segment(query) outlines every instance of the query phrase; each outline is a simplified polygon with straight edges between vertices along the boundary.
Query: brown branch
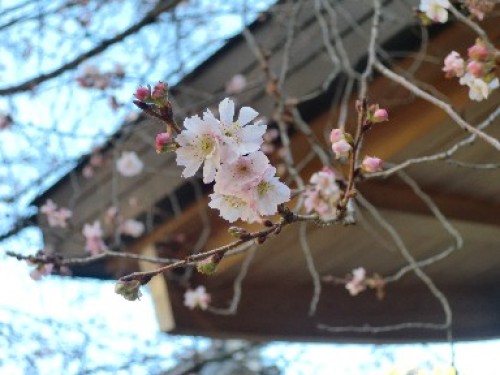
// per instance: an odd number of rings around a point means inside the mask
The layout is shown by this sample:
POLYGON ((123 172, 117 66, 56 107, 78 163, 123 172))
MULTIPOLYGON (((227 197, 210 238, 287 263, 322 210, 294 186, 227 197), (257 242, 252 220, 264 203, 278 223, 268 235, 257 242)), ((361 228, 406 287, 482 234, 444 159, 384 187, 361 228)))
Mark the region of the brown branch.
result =
POLYGON ((40 84, 56 77, 67 71, 75 68, 82 62, 103 52, 113 45, 122 41, 129 36, 136 33, 146 26, 156 22, 160 15, 174 8, 182 0, 168 0, 164 1, 160 0, 157 5, 138 22, 120 33, 111 38, 106 39, 96 46, 56 69, 48 73, 45 73, 13 86, 0 89, 0 96, 4 96, 30 90, 40 84))

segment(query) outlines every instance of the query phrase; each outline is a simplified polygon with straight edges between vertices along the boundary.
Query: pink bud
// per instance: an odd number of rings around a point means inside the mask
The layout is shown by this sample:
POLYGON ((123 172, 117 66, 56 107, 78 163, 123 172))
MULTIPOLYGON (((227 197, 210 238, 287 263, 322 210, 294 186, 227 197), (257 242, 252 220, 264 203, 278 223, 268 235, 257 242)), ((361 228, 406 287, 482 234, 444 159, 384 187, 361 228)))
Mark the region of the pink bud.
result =
POLYGON ((374 157, 365 156, 361 166, 364 171, 369 173, 376 172, 382 170, 383 162, 381 159, 374 157))
POLYGON ((344 132, 340 129, 333 129, 330 134, 330 141, 332 144, 344 139, 344 132))
POLYGON ((474 45, 469 48, 468 49, 468 54, 469 58, 480 61, 483 61, 487 60, 489 53, 487 48, 479 42, 477 41, 474 45))
POLYGON ((169 142, 170 144, 171 137, 169 133, 163 132, 165 133, 161 133, 157 134, 155 141, 156 148, 156 152, 159 153, 165 151, 165 146, 167 146, 169 142))
POLYGON ((350 144, 346 141, 346 140, 342 139, 332 144, 332 149, 337 159, 347 157, 352 148, 350 144))
POLYGON ((388 117, 388 113, 386 109, 385 109, 379 108, 381 109, 378 109, 374 112, 372 120, 375 124, 376 123, 387 121, 389 120, 388 117))
POLYGON ((165 97, 167 92, 167 85, 164 83, 160 81, 154 87, 151 96, 154 99, 161 99, 165 97))
POLYGON ((467 71, 472 74, 477 78, 481 78, 484 74, 484 64, 478 61, 474 60, 470 61, 467 66, 467 71))
POLYGON ((139 86, 137 89, 135 94, 134 94, 137 99, 141 101, 144 101, 148 99, 150 95, 150 89, 142 86, 139 86))

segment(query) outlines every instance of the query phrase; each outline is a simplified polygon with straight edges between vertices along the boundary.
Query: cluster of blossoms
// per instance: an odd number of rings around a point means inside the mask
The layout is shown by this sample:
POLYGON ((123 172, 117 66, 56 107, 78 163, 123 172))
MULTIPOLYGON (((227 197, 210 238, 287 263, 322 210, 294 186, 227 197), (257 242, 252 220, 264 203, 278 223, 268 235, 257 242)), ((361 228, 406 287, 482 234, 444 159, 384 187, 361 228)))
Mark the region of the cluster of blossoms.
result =
POLYGON ((184 305, 192 310, 198 307, 203 310, 206 310, 211 300, 211 295, 206 292, 206 288, 200 285, 195 289, 188 289, 184 294, 184 305))
POLYGON ((142 172, 144 165, 143 163, 136 153, 132 151, 124 151, 116 162, 116 166, 118 171, 122 176, 127 177, 133 177, 138 175, 142 172))
POLYGON ((87 251, 93 256, 98 254, 109 249, 103 241, 103 231, 101 225, 99 221, 96 221, 92 224, 85 224, 83 228, 82 233, 86 240, 85 249, 87 251))
POLYGON ((52 200, 48 199, 44 205, 40 207, 40 212, 46 215, 48 220, 49 226, 54 227, 66 228, 68 224, 67 223, 72 216, 73 215, 72 211, 67 208, 63 207, 59 208, 59 210, 57 206, 52 200))
POLYGON ((88 65, 84 66, 79 76, 75 78, 76 82, 83 88, 94 88, 100 90, 104 90, 108 88, 118 87, 121 82, 125 76, 125 72, 122 66, 117 64, 112 71, 106 72, 101 72, 97 66, 93 65, 88 65))
POLYGON ((481 39, 477 39, 474 45, 468 48, 468 59, 465 61, 458 52, 453 51, 445 58, 443 70, 448 78, 458 77, 460 85, 465 85, 469 87, 469 96, 471 100, 480 101, 488 98, 492 91, 499 87, 499 80, 496 76, 497 64, 497 57, 494 52, 490 51, 481 39))
POLYGON ((465 3, 470 13, 478 19, 482 21, 487 13, 491 12, 494 8, 496 3, 498 3, 498 0, 466 0, 465 3))
POLYGON ((335 179, 335 174, 332 169, 325 167, 320 171, 313 174, 310 179, 310 187, 305 191, 304 196, 305 196, 304 205, 306 212, 317 212, 322 220, 333 220, 336 216, 336 207, 337 203, 341 197, 341 191, 335 179))
POLYGON ((185 129, 177 136, 177 164, 184 167, 183 176, 187 178, 193 176, 203 163, 203 182, 208 183, 215 182, 214 189, 209 206, 218 209, 222 217, 228 221, 233 222, 239 219, 249 222, 260 221, 262 216, 275 214, 279 204, 289 201, 290 197, 290 189, 275 176, 277 170, 270 164, 266 155, 259 149, 263 142, 263 135, 266 130, 266 125, 260 124, 250 124, 259 114, 250 107, 242 107, 235 122, 235 103, 226 97, 219 105, 220 121, 215 117, 210 110, 205 111, 202 118, 195 116, 185 119, 184 124, 185 129))

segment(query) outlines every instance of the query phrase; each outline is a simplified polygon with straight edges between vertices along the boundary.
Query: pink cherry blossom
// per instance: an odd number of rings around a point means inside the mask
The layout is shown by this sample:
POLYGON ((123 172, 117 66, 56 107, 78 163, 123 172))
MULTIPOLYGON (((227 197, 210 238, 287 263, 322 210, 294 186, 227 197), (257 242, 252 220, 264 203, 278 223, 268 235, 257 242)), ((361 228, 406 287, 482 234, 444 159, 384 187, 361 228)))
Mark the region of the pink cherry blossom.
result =
POLYGON ((351 150, 352 150, 352 147, 346 140, 342 139, 332 144, 332 149, 337 159, 344 158, 348 157, 351 150))
POLYGON ((200 285, 195 289, 188 289, 184 294, 184 305, 192 310, 198 307, 203 310, 207 309, 211 299, 211 296, 206 292, 206 288, 200 285))
POLYGON ((141 173, 143 168, 143 162, 139 158, 135 152, 131 151, 124 151, 119 159, 117 160, 116 165, 118 172, 123 176, 128 177, 132 177, 137 175, 141 173))
POLYGON ((362 163, 361 168, 366 172, 373 173, 371 172, 376 172, 382 170, 383 162, 381 159, 374 157, 365 156, 365 157, 362 163))
POLYGON ((335 174, 333 170, 325 166, 321 171, 314 173, 311 177, 309 182, 314 185, 316 189, 325 195, 329 195, 337 193, 339 189, 335 179, 335 174))
POLYGON ((463 76, 465 71, 464 66, 465 65, 464 61, 456 51, 451 51, 444 60, 444 65, 443 70, 446 74, 447 77, 455 77, 453 76, 459 77, 463 76))
POLYGON ((49 226, 54 227, 67 228, 67 222, 73 215, 72 211, 67 208, 62 207, 58 209, 56 204, 52 200, 48 199, 44 205, 40 207, 40 212, 46 215, 48 222, 49 226))
POLYGON ((245 88, 247 84, 246 78, 242 75, 240 74, 236 74, 226 83, 225 90, 227 94, 237 94, 243 91, 245 88))
POLYGON ((208 183, 213 181, 215 177, 216 171, 220 168, 223 143, 222 138, 222 134, 219 127, 219 122, 212 116, 204 116, 203 121, 199 116, 195 116, 185 119, 184 124, 185 129, 177 136, 176 140, 180 147, 176 149, 177 159, 177 164, 185 167, 182 175, 187 178, 193 176, 202 164, 204 164, 203 171, 203 182, 208 183))
POLYGON ((489 82, 487 82, 480 78, 476 78, 475 76, 470 73, 466 73, 459 81, 461 85, 467 85, 469 88, 469 96, 471 100, 477 101, 481 101, 488 98, 492 91, 499 87, 499 82, 498 77, 489 82))
POLYGON ((94 176, 94 170, 91 165, 86 165, 82 170, 82 176, 87 179, 88 179, 94 176))
POLYGON ((52 213, 57 210, 57 206, 51 199, 47 199, 46 203, 40 207, 40 212, 45 214, 48 215, 52 213))
POLYGON ((104 242, 102 238, 103 234, 101 226, 99 221, 96 221, 92 224, 85 224, 83 228, 82 233, 86 240, 85 248, 90 254, 95 256, 103 251, 107 250, 107 247, 104 242))
POLYGON ((290 201, 291 192, 287 185, 279 181, 278 177, 275 176, 276 168, 272 167, 268 167, 259 183, 253 191, 253 198, 255 201, 256 209, 260 215, 274 215, 277 211, 277 205, 290 201))
POLYGON ((337 129, 332 129, 332 131, 330 133, 330 141, 332 144, 344 139, 345 136, 343 131, 340 129, 335 128, 337 129))
MULTIPOLYGON (((258 150, 263 142, 263 136, 266 131, 267 126, 261 123, 249 124, 258 116, 258 112, 249 107, 242 107, 239 112, 237 120, 234 122, 235 104, 231 99, 226 98, 219 104, 220 124, 221 131, 225 143, 229 149, 228 156, 234 154, 238 156, 247 154, 258 150)), ((213 117, 209 110, 206 115, 213 117)))
POLYGON ((236 192, 236 193, 249 190, 255 187, 260 181, 265 171, 270 165, 267 157, 262 151, 258 151, 245 156, 240 156, 237 160, 232 163, 225 164, 216 175, 217 191, 236 192))
POLYGON ((362 267, 361 267, 354 269, 352 272, 352 277, 350 281, 346 283, 346 288, 352 296, 355 296, 366 289, 365 281, 366 273, 365 269, 362 267))
POLYGON ((447 9, 451 6, 449 0, 421 0, 419 10, 425 13, 428 18, 435 22, 445 23, 448 19, 448 13, 447 9))
POLYGON ((320 171, 313 174, 310 179, 311 186, 304 192, 304 207, 307 212, 316 212, 322 220, 333 220, 336 216, 336 205, 340 197, 340 189, 335 179, 335 172, 329 168, 325 167, 320 171))
POLYGON ((135 238, 139 237, 144 233, 145 227, 143 223, 137 220, 132 219, 128 219, 123 222, 120 226, 120 232, 125 235, 128 235, 135 238))
POLYGON ((255 207, 251 203, 250 199, 245 195, 241 196, 223 193, 216 191, 210 195, 211 200, 209 203, 209 207, 219 210, 222 218, 230 222, 234 222, 239 219, 249 223, 261 221, 261 219, 255 207))

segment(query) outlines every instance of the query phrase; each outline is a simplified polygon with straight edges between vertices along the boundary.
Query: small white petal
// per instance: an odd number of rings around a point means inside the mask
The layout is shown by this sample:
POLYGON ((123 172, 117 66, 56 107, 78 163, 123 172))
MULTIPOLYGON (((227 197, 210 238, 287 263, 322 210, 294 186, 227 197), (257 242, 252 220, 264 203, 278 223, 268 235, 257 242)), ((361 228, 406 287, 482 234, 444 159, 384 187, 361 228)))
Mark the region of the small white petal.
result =
POLYGON ((249 107, 242 107, 239 113, 238 120, 238 121, 242 126, 247 124, 257 117, 258 116, 258 112, 253 109, 249 107))

